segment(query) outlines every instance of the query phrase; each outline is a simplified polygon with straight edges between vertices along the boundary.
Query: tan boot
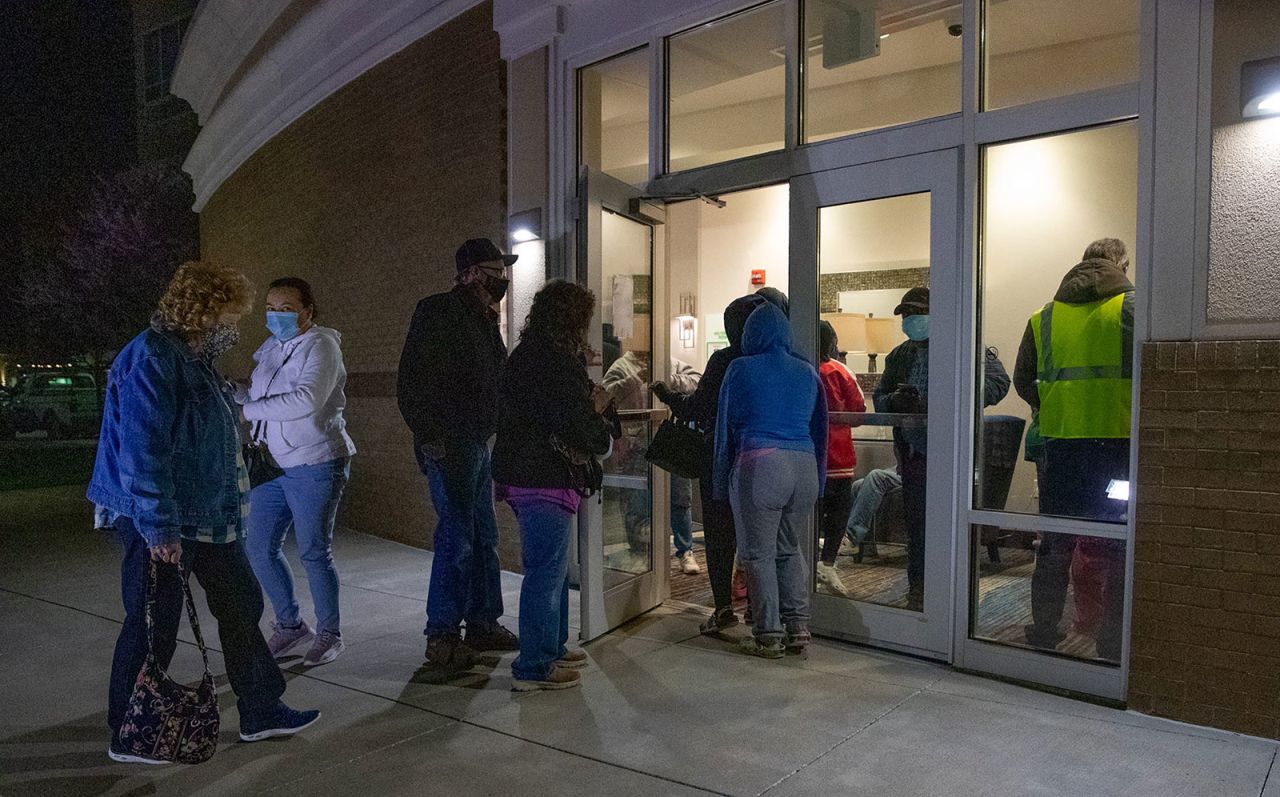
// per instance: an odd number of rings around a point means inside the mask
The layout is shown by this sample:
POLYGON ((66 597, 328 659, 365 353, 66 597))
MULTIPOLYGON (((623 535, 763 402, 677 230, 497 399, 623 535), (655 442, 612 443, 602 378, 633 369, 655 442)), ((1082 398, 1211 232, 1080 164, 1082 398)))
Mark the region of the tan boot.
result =
POLYGON ((529 680, 514 678, 513 682, 512 691, 519 692, 530 692, 544 690, 561 690, 579 686, 581 682, 581 674, 577 671, 556 666, 545 680, 529 680))

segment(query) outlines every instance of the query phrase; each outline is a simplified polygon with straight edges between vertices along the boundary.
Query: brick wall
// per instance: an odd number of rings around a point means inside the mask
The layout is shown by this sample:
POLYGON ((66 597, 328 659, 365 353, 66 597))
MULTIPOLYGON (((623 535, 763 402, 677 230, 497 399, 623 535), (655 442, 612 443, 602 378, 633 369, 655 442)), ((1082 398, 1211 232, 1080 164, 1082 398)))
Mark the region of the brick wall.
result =
MULTIPOLYGON (((218 189, 201 214, 203 255, 247 271, 262 293, 269 280, 288 274, 307 278, 316 289, 320 323, 340 330, 348 373, 349 430, 359 450, 339 521, 347 527, 419 546, 429 545, 434 519, 394 397, 395 371, 407 327, 417 300, 452 285, 454 250, 463 239, 482 235, 504 241, 506 198, 505 70, 492 24, 492 7, 488 3, 470 10, 375 67, 328 98, 265 144, 218 189)), ((502 510, 504 568, 519 568, 518 540, 505 506, 502 510)), ((260 302, 241 329, 254 347, 263 339, 260 302)), ((247 368, 251 345, 237 352, 239 368, 247 368)))
POLYGON ((1131 670, 1129 702, 1134 709, 1158 715, 1268 737, 1280 736, 1280 341, 1146 343, 1143 356, 1131 670))

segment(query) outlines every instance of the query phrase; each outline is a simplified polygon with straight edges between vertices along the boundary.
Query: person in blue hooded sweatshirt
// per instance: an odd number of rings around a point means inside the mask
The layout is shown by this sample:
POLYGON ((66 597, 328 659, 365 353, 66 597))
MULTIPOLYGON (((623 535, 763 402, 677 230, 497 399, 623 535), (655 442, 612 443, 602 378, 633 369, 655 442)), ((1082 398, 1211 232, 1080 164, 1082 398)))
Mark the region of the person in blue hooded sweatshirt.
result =
POLYGON ((742 641, 743 652, 768 658, 782 658, 787 648, 801 648, 809 643, 808 567, 799 540, 820 495, 825 476, 827 437, 827 406, 820 380, 813 366, 793 352, 790 325, 782 310, 771 302, 754 310, 744 326, 742 356, 732 362, 722 383, 715 435, 713 486, 716 498, 730 500, 735 521, 740 562, 747 575, 754 633, 742 641))

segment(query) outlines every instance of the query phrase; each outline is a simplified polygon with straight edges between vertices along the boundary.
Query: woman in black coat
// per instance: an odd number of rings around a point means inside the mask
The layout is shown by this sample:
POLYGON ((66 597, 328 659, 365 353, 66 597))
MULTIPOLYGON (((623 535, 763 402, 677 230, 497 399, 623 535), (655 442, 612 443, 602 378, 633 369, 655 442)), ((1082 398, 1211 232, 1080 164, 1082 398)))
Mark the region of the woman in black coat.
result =
POLYGON ((492 466, 499 499, 507 501, 517 516, 521 534, 524 577, 521 590, 519 627, 520 653, 513 665, 515 692, 577 687, 587 654, 580 650, 568 651, 568 553, 572 523, 582 498, 600 488, 599 458, 609 451, 612 424, 602 416, 610 404, 607 392, 591 382, 585 366, 586 337, 596 300, 591 291, 569 282, 551 281, 535 297, 519 343, 505 365, 500 379, 498 428, 492 466))
POLYGON ((720 387, 730 364, 741 355, 741 338, 747 319, 755 309, 769 301, 775 301, 759 294, 737 298, 727 306, 724 312, 724 322, 729 346, 713 353, 706 364, 705 371, 694 392, 688 394, 676 392, 663 382, 653 384, 654 394, 672 409, 673 414, 685 421, 693 423, 706 432, 707 442, 703 473, 699 479, 709 578, 715 605, 713 615, 700 627, 703 634, 715 634, 739 622, 732 605, 732 583, 736 546, 736 535, 732 511, 727 500, 718 500, 713 497, 711 470, 713 443, 712 436, 718 412, 720 387))

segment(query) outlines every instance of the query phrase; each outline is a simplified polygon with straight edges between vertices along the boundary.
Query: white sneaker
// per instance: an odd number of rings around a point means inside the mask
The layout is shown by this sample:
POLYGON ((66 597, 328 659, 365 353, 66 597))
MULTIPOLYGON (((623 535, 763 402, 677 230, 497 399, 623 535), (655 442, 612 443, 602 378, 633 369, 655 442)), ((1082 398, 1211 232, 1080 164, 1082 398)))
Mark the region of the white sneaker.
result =
POLYGON ((818 583, 820 587, 825 586, 829 592, 842 596, 847 596, 848 592, 838 572, 834 566, 818 562, 816 572, 818 583))
POLYGON ((838 552, 838 556, 855 556, 858 552, 858 548, 857 544, 851 542, 846 538, 842 542, 838 552))
POLYGON ((694 556, 692 551, 687 551, 681 555, 680 560, 681 567, 684 574, 695 575, 700 573, 701 569, 694 556))

